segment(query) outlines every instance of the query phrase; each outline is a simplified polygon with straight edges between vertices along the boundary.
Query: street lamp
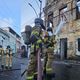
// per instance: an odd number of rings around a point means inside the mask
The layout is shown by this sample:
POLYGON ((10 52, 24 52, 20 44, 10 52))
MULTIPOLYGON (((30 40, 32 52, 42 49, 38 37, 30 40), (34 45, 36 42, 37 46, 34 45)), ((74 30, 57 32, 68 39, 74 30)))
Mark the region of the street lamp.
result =
POLYGON ((39 16, 41 19, 41 14, 42 4, 42 0, 39 0, 40 4, 40 12, 39 16))
POLYGON ((33 9, 37 17, 38 17, 38 15, 34 7, 29 3, 28 3, 33 9))

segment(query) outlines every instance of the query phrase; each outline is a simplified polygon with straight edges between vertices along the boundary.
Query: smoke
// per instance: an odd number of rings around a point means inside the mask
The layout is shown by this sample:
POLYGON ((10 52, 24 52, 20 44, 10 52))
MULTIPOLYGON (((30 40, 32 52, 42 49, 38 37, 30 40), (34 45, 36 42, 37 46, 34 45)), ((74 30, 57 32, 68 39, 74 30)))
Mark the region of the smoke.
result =
POLYGON ((58 26, 57 27, 55 33, 54 31, 54 35, 57 35, 60 31, 62 29, 63 25, 65 22, 65 21, 61 19, 61 20, 58 26))

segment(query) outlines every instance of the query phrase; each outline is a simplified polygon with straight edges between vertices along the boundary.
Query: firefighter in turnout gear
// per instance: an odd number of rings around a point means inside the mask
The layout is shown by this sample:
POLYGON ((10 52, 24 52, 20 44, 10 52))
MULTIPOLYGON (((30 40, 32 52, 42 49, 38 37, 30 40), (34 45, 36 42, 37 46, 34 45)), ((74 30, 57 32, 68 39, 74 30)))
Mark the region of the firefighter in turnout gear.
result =
POLYGON ((42 41, 40 37, 41 36, 39 30, 40 32, 40 27, 35 27, 37 26, 33 27, 30 40, 31 42, 31 49, 30 54, 31 52, 30 57, 30 59, 27 73, 27 79, 25 80, 38 80, 36 79, 35 79, 35 75, 37 75, 37 54, 38 50, 41 46, 42 45, 42 41))
MULTIPOLYGON (((31 51, 30 52, 29 63, 27 71, 27 76, 26 80, 38 80, 36 79, 40 77, 38 77, 40 72, 38 71, 40 71, 38 66, 40 65, 38 65, 39 61, 38 63, 39 59, 38 57, 41 57, 39 56, 40 54, 38 53, 41 53, 42 48, 41 50, 42 46, 42 42, 41 37, 42 29, 46 29, 45 28, 43 24, 43 20, 40 18, 36 18, 35 21, 35 25, 32 29, 28 31, 23 33, 24 42, 25 41, 29 40, 28 41, 31 46, 31 50, 30 48, 31 51), (29 34, 30 31, 30 35, 28 36, 24 36, 28 34, 29 34), (37 68, 38 68, 38 69, 37 70, 37 68), (37 75, 38 75, 38 76, 37 77, 37 75)), ((29 27, 25 27, 27 28, 29 27)), ((26 29, 26 30, 27 30, 28 29, 26 29)))
POLYGON ((0 50, 1 62, 1 68, 4 69, 4 50, 0 44, 0 50))
POLYGON ((6 49, 6 54, 5 67, 6 69, 10 68, 11 70, 12 66, 12 51, 9 45, 8 45, 6 49))
POLYGON ((44 37, 44 46, 43 50, 44 56, 44 69, 43 73, 44 71, 44 76, 45 80, 52 80, 50 78, 52 77, 50 75, 48 78, 48 74, 49 75, 53 74, 52 65, 52 63, 54 59, 54 51, 55 39, 55 35, 51 35, 47 30, 44 34, 45 34, 44 37))

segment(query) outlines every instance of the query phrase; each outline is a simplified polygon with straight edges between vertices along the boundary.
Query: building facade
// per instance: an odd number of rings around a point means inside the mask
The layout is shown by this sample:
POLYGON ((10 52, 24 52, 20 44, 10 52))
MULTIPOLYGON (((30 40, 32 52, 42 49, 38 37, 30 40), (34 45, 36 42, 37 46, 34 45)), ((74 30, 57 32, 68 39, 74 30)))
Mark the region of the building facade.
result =
POLYGON ((45 6, 44 8, 45 24, 46 28, 51 27, 52 27, 53 31, 53 34, 56 35, 56 40, 57 42, 55 48, 55 52, 56 54, 60 54, 61 55, 61 59, 66 58, 74 57, 76 56, 80 56, 80 0, 46 0, 45 6))
POLYGON ((10 45, 13 51, 13 53, 15 53, 19 51, 21 47, 21 38, 13 29, 9 27, 4 27, 6 28, 2 28, 9 34, 10 38, 9 41, 9 45, 10 45))
POLYGON ((2 29, 0 27, 0 44, 5 50, 7 46, 9 41, 10 41, 10 37, 9 34, 2 29))

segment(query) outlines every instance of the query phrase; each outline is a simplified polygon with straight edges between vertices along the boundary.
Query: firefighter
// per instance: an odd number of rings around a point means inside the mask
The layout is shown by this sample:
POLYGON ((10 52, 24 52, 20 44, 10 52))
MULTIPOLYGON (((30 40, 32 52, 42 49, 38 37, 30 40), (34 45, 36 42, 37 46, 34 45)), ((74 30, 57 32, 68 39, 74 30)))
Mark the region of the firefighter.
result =
POLYGON ((51 80, 49 76, 49 79, 48 79, 47 73, 48 74, 53 74, 52 65, 52 63, 54 59, 54 48, 55 40, 55 36, 54 35, 50 35, 46 30, 44 37, 44 46, 43 50, 44 54, 44 72, 43 70, 44 74, 44 77, 46 80, 51 80))
POLYGON ((9 45, 8 45, 6 49, 6 62, 5 67, 6 69, 10 68, 11 70, 12 66, 12 51, 9 45))
POLYGON ((40 27, 33 27, 30 40, 31 42, 31 50, 30 48, 31 52, 30 50, 31 55, 30 53, 30 59, 27 73, 27 80, 33 80, 33 79, 36 80, 38 79, 35 77, 37 74, 37 56, 38 50, 41 46, 42 45, 42 41, 40 37, 41 36, 40 27), (34 79, 34 78, 35 78, 36 79, 34 79))
POLYGON ((1 68, 4 69, 4 50, 0 44, 0 50, 1 62, 1 68))
MULTIPOLYGON (((42 48, 42 41, 41 36, 42 38, 41 34, 42 36, 42 29, 45 29, 45 26, 43 24, 43 20, 40 18, 36 18, 35 21, 35 26, 33 27, 30 37, 31 47, 30 51, 31 49, 30 54, 30 59, 28 67, 27 76, 27 80, 37 80, 37 75, 39 71, 39 67, 38 66, 40 65, 37 66, 38 63, 36 63, 40 60, 36 58, 40 55, 39 54, 38 52, 39 50, 41 54, 42 48), (38 68, 38 69, 37 70, 37 68, 38 68), (38 72, 37 73, 37 71, 38 71, 38 72)), ((38 76, 39 76, 39 75, 38 74, 38 76)))

